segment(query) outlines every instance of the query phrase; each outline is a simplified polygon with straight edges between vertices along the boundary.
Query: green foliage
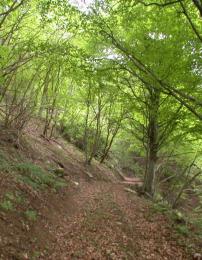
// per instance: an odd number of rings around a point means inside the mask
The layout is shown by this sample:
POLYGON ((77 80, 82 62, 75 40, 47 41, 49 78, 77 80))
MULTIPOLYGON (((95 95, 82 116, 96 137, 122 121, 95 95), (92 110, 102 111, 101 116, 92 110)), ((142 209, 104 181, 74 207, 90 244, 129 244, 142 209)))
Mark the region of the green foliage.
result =
POLYGON ((37 219, 37 211, 31 209, 27 209, 29 210, 26 210, 24 214, 25 214, 26 218, 31 221, 36 221, 37 219))
POLYGON ((0 203, 0 208, 6 211, 13 211, 14 210, 14 206, 12 202, 10 200, 6 199, 5 199, 1 202, 0 203))
MULTIPOLYGON (((160 8, 161 3, 147 5, 141 1, 119 1, 115 0, 99 1, 92 1, 93 9, 89 7, 88 1, 81 6, 80 1, 58 1, 54 0, 24 1, 18 5, 19 1, 3 0, 0 4, 0 102, 2 123, 21 132, 31 118, 36 116, 43 117, 45 126, 42 131, 44 136, 51 138, 60 121, 62 123, 64 136, 78 147, 85 151, 86 159, 99 158, 106 154, 119 167, 141 176, 145 174, 146 158, 149 153, 155 155, 161 163, 168 156, 173 155, 176 167, 161 167, 164 178, 176 175, 167 182, 166 190, 173 185, 173 194, 182 189, 188 173, 178 174, 178 170, 191 162, 197 149, 199 154, 196 163, 197 167, 202 168, 201 143, 202 93, 201 89, 202 81, 201 45, 202 23, 194 1, 176 1, 160 8), (152 122, 157 130, 151 131, 152 122), (156 139, 155 144, 150 146, 152 140, 156 139), (149 147, 155 147, 152 152, 149 147), (81 8, 86 5, 90 8, 81 8), (5 10, 10 11, 5 15, 5 10), (156 131, 156 136, 151 136, 156 131), (184 154, 179 156, 174 154, 184 154)), ((17 171, 19 175, 18 180, 37 190, 49 187, 57 190, 66 183, 52 172, 47 172, 32 163, 12 164, 5 154, 0 151, 0 171, 5 172, 17 171)), ((156 211, 165 212, 166 208, 162 205, 156 204, 156 211)), ((14 202, 11 193, 5 200, 14 202)), ((184 192, 180 198, 187 199, 184 192)))
POLYGON ((5 153, 2 151, 0 151, 0 171, 6 172, 7 173, 11 171, 11 163, 9 159, 6 154, 7 153, 5 153))
POLYGON ((32 258, 30 259, 36 260, 34 259, 39 259, 40 255, 41 257, 41 252, 37 251, 34 251, 32 255, 32 258))
POLYGON ((37 190, 39 189, 43 189, 49 187, 53 188, 57 190, 58 189, 66 186, 66 183, 62 180, 58 179, 52 172, 46 172, 40 167, 31 163, 20 163, 22 164, 18 164, 15 166, 16 170, 20 173, 19 181, 26 183, 26 184, 31 186, 32 188, 37 190))
POLYGON ((136 145, 137 143, 134 139, 133 143, 125 138, 121 135, 114 143, 112 147, 111 154, 112 160, 114 161, 113 164, 117 167, 129 172, 134 173, 135 176, 138 176, 143 177, 145 170, 145 162, 143 158, 139 152, 139 150, 136 145), (134 146, 136 147, 134 153, 134 146))
POLYGON ((55 189, 55 191, 61 190, 59 189, 63 188, 67 186, 67 183, 65 181, 57 179, 53 184, 53 188, 55 189))
POLYGON ((15 200, 17 204, 21 204, 26 203, 26 199, 23 195, 19 193, 20 194, 16 194, 15 196, 15 200))
POLYGON ((157 203, 154 203, 152 207, 152 210, 156 213, 158 213, 165 214, 167 217, 168 218, 174 222, 173 224, 175 231, 181 235, 186 236, 188 236, 191 232, 191 231, 188 225, 188 221, 184 219, 186 218, 185 217, 180 211, 176 210, 172 210, 169 205, 169 204, 161 202, 157 203))
POLYGON ((76 145, 76 146, 82 150, 84 150, 84 126, 78 122, 77 123, 73 123, 73 121, 70 125, 68 122, 62 128, 62 134, 65 139, 70 142, 76 145))
POLYGON ((8 192, 5 194, 5 198, 11 201, 15 201, 16 198, 14 194, 12 193, 14 192, 8 192))
POLYGON ((1 209, 3 209, 7 211, 13 211, 17 205, 17 204, 21 204, 26 202, 26 201, 23 195, 19 192, 14 192, 10 191, 5 193, 4 198, 2 202, 0 204, 1 209))
POLYGON ((195 234, 196 235, 201 238, 202 238, 202 219, 200 218, 201 212, 199 213, 199 217, 193 216, 189 219, 191 220, 189 220, 192 226, 192 228, 195 234))
POLYGON ((64 169, 62 168, 56 168, 54 171, 55 175, 59 177, 64 177, 64 169))
POLYGON ((202 235, 202 219, 197 219, 193 222, 195 224, 193 225, 197 225, 196 226, 200 231, 202 235))
POLYGON ((187 236, 190 234, 190 231, 188 227, 186 226, 188 225, 177 225, 176 224, 175 229, 180 235, 187 236))
POLYGON ((152 207, 152 210, 155 212, 164 213, 168 213, 170 210, 170 208, 168 204, 166 203, 160 202, 158 203, 154 203, 152 207))
POLYGON ((173 210, 171 213, 171 218, 177 223, 186 223, 185 216, 182 214, 183 213, 178 210, 173 210))

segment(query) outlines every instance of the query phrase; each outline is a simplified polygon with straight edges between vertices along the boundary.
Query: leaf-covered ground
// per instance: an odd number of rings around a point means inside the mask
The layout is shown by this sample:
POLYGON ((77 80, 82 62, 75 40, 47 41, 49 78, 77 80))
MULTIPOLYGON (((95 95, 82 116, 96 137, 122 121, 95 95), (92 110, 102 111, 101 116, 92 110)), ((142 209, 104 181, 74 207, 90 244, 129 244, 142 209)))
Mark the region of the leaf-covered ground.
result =
MULTIPOLYGON (((3 137, 0 138, 0 146, 7 171, 1 169, 0 186, 0 260, 42 259, 47 260, 84 259, 123 259, 140 260, 151 259, 155 260, 168 259, 183 260, 190 259, 189 253, 175 232, 171 222, 163 215, 155 213, 151 209, 152 204, 143 198, 124 190, 127 184, 122 182, 106 167, 94 161, 92 166, 88 168, 83 164, 83 154, 62 139, 48 141, 30 130, 21 141, 21 146, 17 149, 3 137), (67 181, 67 186, 57 191, 50 186, 45 190, 36 190, 28 183, 19 182, 17 172, 13 171, 8 164, 17 165, 22 161, 28 163, 29 168, 34 165, 39 165, 48 174, 52 174, 49 169, 57 169, 58 164, 64 167, 64 175, 63 180, 67 181)), ((10 136, 5 132, 5 137, 10 136)), ((22 174, 26 173, 24 168, 22 174)))
POLYGON ((72 201, 76 210, 71 216, 59 221, 57 229, 56 226, 53 231, 56 237, 48 256, 46 255, 45 259, 142 259, 150 259, 154 260, 167 259, 190 259, 188 254, 183 248, 176 244, 176 238, 169 223, 164 217, 160 215, 152 214, 149 204, 134 195, 127 194, 124 190, 122 185, 118 184, 111 184, 103 182, 89 184, 83 183, 80 191, 72 201))

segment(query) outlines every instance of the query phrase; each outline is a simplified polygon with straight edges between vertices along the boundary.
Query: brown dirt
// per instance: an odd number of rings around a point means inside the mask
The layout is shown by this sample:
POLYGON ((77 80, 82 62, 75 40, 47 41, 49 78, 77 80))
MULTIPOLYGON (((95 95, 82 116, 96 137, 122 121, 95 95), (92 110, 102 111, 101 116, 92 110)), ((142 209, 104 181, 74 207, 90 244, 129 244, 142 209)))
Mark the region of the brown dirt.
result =
POLYGON ((53 247, 49 255, 45 259, 133 259, 141 260, 146 259, 156 260, 165 259, 190 259, 188 254, 183 248, 176 244, 176 239, 167 220, 161 215, 151 215, 149 203, 138 197, 129 195, 123 190, 123 186, 119 184, 112 184, 100 182, 91 184, 83 183, 82 187, 79 193, 74 196, 76 211, 70 218, 65 219, 57 229, 53 231, 56 235, 56 239, 53 247))
POLYGON ((30 128, 20 141, 20 148, 13 148, 12 141, 9 145, 5 139, 0 142, 1 151, 6 152, 15 161, 23 158, 39 165, 45 169, 54 168, 63 165, 68 186, 57 191, 48 189, 37 193, 16 182, 14 177, 8 174, 2 173, 0 180, 0 201, 10 192, 23 196, 24 202, 15 205, 14 210, 8 212, 0 209, 0 259, 4 260, 17 259, 49 259, 54 260, 77 259, 89 260, 98 259, 135 259, 140 260, 149 259, 153 260, 168 259, 185 260, 191 257, 184 246, 180 246, 171 224, 164 215, 151 213, 151 204, 144 199, 124 191, 124 184, 120 184, 118 180, 110 170, 95 161, 91 167, 86 168, 83 163, 83 155, 71 145, 60 138, 50 141, 43 138, 30 128), (26 219, 24 213, 28 208, 37 211, 37 219, 33 221, 26 219), (90 178, 86 172, 92 174, 94 178, 90 178))

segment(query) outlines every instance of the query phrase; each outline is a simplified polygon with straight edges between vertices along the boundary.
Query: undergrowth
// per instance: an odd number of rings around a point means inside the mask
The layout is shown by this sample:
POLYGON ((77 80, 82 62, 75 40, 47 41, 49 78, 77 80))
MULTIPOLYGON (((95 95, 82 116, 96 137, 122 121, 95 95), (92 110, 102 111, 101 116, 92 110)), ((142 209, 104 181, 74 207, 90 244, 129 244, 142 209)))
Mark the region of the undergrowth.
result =
POLYGON ((20 163, 16 165, 15 164, 15 168, 20 175, 18 178, 19 181, 27 184, 36 190, 44 189, 45 188, 50 187, 56 190, 65 186, 66 186, 66 182, 60 178, 59 178, 52 172, 47 172, 45 171, 40 167, 32 163, 27 162, 29 163, 20 163))
POLYGON ((31 221, 36 221, 37 219, 37 211, 35 210, 30 209, 26 210, 24 214, 25 214, 26 218, 31 221))
POLYGON ((6 211, 13 211, 14 210, 14 206, 12 202, 10 200, 6 199, 5 199, 1 202, 0 203, 0 208, 6 211))
POLYGON ((19 204, 21 204, 25 202, 25 198, 20 193, 16 192, 6 192, 1 202, 0 203, 0 207, 2 210, 9 211, 13 211, 15 210, 15 206, 19 204))
POLYGON ((11 164, 9 159, 1 150, 0 153, 0 171, 5 172, 10 172, 11 170, 12 165, 11 164))
POLYGON ((172 221, 173 225, 174 228, 177 233, 185 237, 190 237, 197 236, 201 238, 202 238, 202 219, 200 218, 194 218, 194 216, 185 216, 185 214, 177 209, 172 209, 170 205, 168 203, 164 202, 160 201, 162 202, 157 202, 152 205, 152 211, 155 213, 160 213, 165 215, 172 221))

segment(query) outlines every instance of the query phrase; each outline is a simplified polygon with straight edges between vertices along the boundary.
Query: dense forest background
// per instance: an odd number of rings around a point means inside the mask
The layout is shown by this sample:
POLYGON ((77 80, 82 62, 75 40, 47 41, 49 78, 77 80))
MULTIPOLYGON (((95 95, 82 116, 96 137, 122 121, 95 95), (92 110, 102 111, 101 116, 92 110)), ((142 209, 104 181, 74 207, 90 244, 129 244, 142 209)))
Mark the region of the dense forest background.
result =
MULTIPOLYGON (((0 111, 1 123, 5 128, 17 130, 19 137, 32 119, 40 117, 43 121, 43 129, 41 133, 44 138, 51 139, 58 131, 69 141, 85 152, 85 162, 88 166, 96 159, 119 172, 124 172, 130 177, 135 175, 143 180, 143 186, 140 191, 150 198, 168 203, 171 207, 176 208, 180 201, 193 195, 202 200, 201 180, 202 160, 201 140, 202 126, 202 4, 201 0, 98 0, 93 1, 33 0, 1 0, 0 7, 0 111)), ((201 213, 201 203, 196 209, 201 213)))
POLYGON ((0 259, 151 259, 202 259, 202 137, 202 0, 0 0, 0 259))

